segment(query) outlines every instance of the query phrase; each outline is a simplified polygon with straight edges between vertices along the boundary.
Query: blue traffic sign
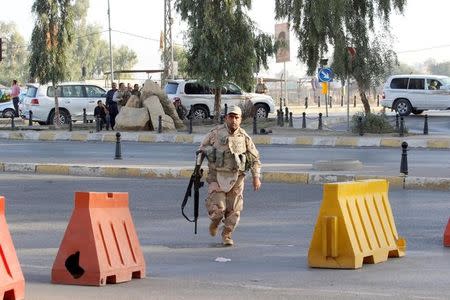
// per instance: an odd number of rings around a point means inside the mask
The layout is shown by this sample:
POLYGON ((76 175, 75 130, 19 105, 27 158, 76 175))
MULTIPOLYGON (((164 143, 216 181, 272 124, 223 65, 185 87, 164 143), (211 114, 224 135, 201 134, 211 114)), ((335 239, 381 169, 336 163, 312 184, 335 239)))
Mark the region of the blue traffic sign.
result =
POLYGON ((331 68, 319 68, 318 74, 318 78, 319 82, 332 82, 333 80, 333 73, 331 68))

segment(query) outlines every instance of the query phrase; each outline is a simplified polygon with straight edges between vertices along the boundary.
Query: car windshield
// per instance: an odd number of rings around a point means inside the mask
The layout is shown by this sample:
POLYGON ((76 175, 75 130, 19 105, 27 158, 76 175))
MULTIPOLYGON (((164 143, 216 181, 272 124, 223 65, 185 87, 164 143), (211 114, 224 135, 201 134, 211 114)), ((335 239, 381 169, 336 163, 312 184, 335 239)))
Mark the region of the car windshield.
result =
POLYGON ((174 82, 170 82, 166 84, 165 89, 166 94, 176 94, 176 92, 178 87, 178 83, 174 82))
POLYGON ((450 78, 448 77, 442 77, 444 78, 439 78, 441 82, 442 81, 444 84, 444 85, 449 86, 450 84, 450 78))
POLYGON ((28 86, 28 88, 26 94, 27 97, 34 97, 36 96, 37 88, 33 86, 28 86))

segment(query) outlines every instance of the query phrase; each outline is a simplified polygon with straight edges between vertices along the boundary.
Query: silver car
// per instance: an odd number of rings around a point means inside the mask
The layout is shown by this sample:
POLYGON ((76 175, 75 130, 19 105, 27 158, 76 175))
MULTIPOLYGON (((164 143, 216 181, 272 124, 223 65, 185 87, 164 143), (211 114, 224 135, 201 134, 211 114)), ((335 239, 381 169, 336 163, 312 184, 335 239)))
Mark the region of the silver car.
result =
POLYGON ((0 103, 0 109, 1 117, 4 118, 10 118, 15 115, 15 109, 12 100, 6 102, 0 103))
MULTIPOLYGON (((88 119, 93 119, 93 114, 98 100, 104 101, 106 96, 106 91, 97 85, 80 82, 69 82, 65 83, 60 83, 57 90, 59 109, 60 113, 59 120, 60 124, 67 124, 70 118, 74 121, 83 119, 83 115, 85 111, 88 119)), ((29 111, 32 111, 32 119, 42 125, 47 124, 54 124, 55 120, 55 101, 54 99, 55 91, 51 85, 28 84, 28 90, 23 102, 22 114, 24 118, 29 118, 29 111)))
MULTIPOLYGON (((214 94, 209 86, 201 84, 195 80, 169 80, 164 88, 169 100, 173 101, 180 99, 182 104, 189 110, 193 110, 189 112, 193 119, 206 119, 212 117, 214 114, 214 94)), ((269 95, 246 93, 240 87, 233 83, 225 83, 222 89, 221 102, 221 110, 224 111, 225 107, 225 103, 229 107, 243 103, 247 99, 251 101, 254 105, 257 118, 267 118, 268 114, 275 111, 275 107, 273 99, 269 95)))

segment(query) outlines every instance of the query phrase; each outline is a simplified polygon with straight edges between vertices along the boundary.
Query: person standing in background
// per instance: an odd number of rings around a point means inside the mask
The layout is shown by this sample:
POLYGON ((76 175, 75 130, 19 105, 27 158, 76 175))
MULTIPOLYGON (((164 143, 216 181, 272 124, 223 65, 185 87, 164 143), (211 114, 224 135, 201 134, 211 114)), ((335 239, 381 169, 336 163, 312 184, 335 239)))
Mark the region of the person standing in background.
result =
POLYGON ((113 102, 113 97, 117 90, 117 85, 114 81, 112 84, 112 88, 107 92, 106 97, 106 107, 108 108, 110 120, 111 129, 114 130, 115 122, 115 118, 118 113, 118 109, 117 102, 113 102))
POLYGON ((19 102, 20 88, 17 82, 17 80, 13 80, 12 83, 13 83, 11 89, 11 96, 13 103, 15 111, 15 117, 18 117, 19 115, 19 102))

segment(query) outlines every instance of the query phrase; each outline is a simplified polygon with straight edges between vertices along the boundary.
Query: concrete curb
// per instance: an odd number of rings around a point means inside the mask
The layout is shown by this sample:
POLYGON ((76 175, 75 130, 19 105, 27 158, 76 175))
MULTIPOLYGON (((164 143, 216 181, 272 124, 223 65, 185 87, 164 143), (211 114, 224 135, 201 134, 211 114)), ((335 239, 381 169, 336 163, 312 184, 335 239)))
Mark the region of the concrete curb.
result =
MULTIPOLYGON (((450 137, 445 136, 439 137, 425 136, 395 137, 376 137, 370 136, 366 137, 346 136, 314 136, 308 135, 286 136, 257 135, 252 137, 256 145, 262 145, 272 144, 283 145, 297 145, 335 147, 376 147, 401 148, 401 142, 406 141, 410 148, 450 149, 450 137)), ((80 132, 44 131, 40 132, 32 131, 4 131, 0 133, 0 139, 21 140, 58 141, 73 141, 86 142, 90 141, 107 142, 116 142, 115 132, 97 133, 80 132)), ((121 141, 152 143, 166 142, 171 143, 190 143, 198 144, 203 138, 205 134, 164 133, 160 134, 144 132, 121 132, 121 141)))
MULTIPOLYGON (((171 179, 182 178, 188 179, 192 173, 192 169, 184 168, 149 167, 127 166, 105 166, 83 165, 58 164, 38 163, 0 163, 0 171, 5 172, 46 174, 82 176, 107 177, 133 177, 171 179)), ((446 190, 450 191, 450 178, 422 177, 384 176, 365 175, 357 174, 347 174, 315 172, 262 172, 262 180, 266 182, 294 183, 309 184, 320 184, 334 182, 351 181, 369 179, 387 179, 391 186, 400 187, 404 186, 407 189, 442 190, 446 190)))

